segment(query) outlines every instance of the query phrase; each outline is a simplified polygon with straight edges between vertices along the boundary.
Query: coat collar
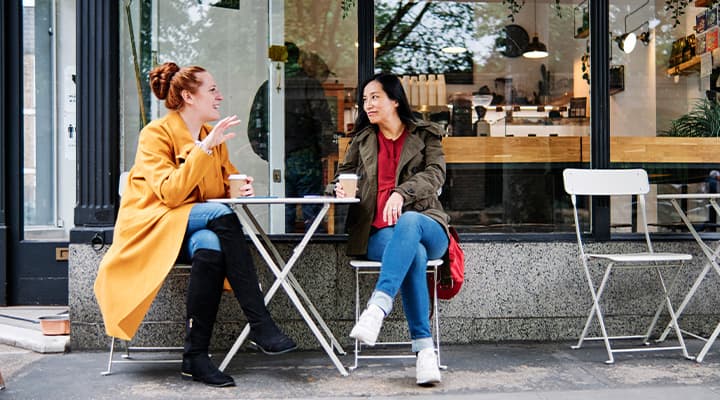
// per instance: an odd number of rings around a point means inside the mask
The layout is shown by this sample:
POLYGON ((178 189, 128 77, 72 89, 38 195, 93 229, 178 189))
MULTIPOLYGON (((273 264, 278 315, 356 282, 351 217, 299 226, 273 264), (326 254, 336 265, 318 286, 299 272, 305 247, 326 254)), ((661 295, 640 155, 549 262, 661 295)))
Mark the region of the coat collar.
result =
MULTIPOLYGON (((371 176, 377 176, 377 154, 378 150, 377 133, 377 129, 374 125, 370 125, 359 132, 353 140, 357 140, 360 144, 360 156, 364 163, 367 169, 367 173, 371 176)), ((429 122, 421 120, 405 124, 409 134, 405 140, 395 177, 399 176, 399 171, 416 155, 424 149, 425 145, 423 140, 419 135, 419 130, 430 126, 429 122)), ((437 134, 433 130, 425 130, 437 134)))
MULTIPOLYGON (((195 143, 184 121, 178 112, 174 110, 170 110, 164 118, 168 129, 176 146, 176 154, 175 156, 178 161, 187 159, 188 155, 195 147, 195 143)), ((201 129, 200 136, 201 140, 207 136, 212 127, 205 123, 201 129)))
MULTIPOLYGON (((434 134, 439 137, 443 137, 440 133, 433 129, 426 129, 431 127, 431 123, 427 121, 421 120, 416 120, 414 121, 405 123, 407 129, 410 134, 412 134, 408 136, 413 136, 420 129, 425 129, 430 133, 434 134)), ((359 140, 363 140, 365 136, 377 133, 378 129, 375 125, 369 125, 354 135, 359 140)))
MULTIPOLYGON (((194 144, 191 133, 189 131, 184 121, 178 111, 174 110, 169 110, 165 118, 166 123, 170 131, 176 139, 183 142, 187 141, 194 144)), ((200 132, 199 139, 201 140, 205 138, 212 128, 213 127, 207 124, 203 124, 200 132)))

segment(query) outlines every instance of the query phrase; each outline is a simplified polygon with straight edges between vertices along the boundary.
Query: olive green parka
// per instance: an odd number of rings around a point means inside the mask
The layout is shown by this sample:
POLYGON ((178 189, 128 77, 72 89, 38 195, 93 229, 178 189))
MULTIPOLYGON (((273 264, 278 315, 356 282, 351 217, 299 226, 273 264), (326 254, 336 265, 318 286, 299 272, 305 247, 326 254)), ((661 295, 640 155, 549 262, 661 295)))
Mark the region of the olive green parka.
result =
MULTIPOLYGON (((442 225, 448 232, 449 218, 442 208, 439 197, 446 175, 446 165, 441 141, 443 132, 442 128, 436 124, 420 120, 406 125, 409 134, 404 143, 395 177, 395 187, 393 191, 399 193, 404 198, 402 212, 416 211, 428 216, 442 225)), ((349 206, 346 226, 349 237, 347 251, 348 256, 360 256, 366 254, 372 222, 375 216, 378 186, 377 175, 378 145, 376 128, 370 125, 357 133, 353 138, 342 162, 338 168, 337 175, 345 173, 354 173, 358 175, 358 195, 360 202, 349 206)))

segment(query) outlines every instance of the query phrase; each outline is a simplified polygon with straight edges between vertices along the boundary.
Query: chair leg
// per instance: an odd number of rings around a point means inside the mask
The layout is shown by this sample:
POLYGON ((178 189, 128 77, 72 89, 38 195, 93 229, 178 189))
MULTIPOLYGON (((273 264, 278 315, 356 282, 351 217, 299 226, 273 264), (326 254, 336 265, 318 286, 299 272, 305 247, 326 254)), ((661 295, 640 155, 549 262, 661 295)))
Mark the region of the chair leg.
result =
MULTIPOLYGON (((359 269, 355 267, 355 318, 354 323, 357 324, 359 317, 360 313, 359 306, 360 302, 359 287, 359 269)), ((355 339, 354 358, 354 365, 349 367, 349 370, 352 371, 358 368, 358 358, 360 350, 360 343, 358 339, 355 339)))
POLYGON ((604 319, 601 308, 599 303, 611 273, 612 273, 612 268, 614 264, 610 263, 607 268, 602 281, 596 295, 594 296, 594 300, 596 311, 596 315, 598 319, 600 326, 603 339, 608 355, 608 359, 606 362, 608 365, 614 363, 614 359, 610 342, 609 336, 605 324, 604 319))
POLYGON ((440 328, 438 299, 437 294, 438 270, 438 266, 434 266, 433 271, 433 278, 434 286, 433 290, 434 294, 433 308, 436 342, 436 350, 438 366, 439 368, 444 370, 447 369, 447 366, 441 363, 440 338, 440 328))
POLYGON ((600 327, 603 341, 605 345, 608 356, 607 364, 611 364, 614 363, 614 358, 612 354, 612 350, 603 317, 599 302, 607 282, 612 271, 613 263, 608 264, 600 285, 596 292, 590 273, 585 261, 583 259, 586 276, 593 302, 591 310, 578 342, 579 343, 571 348, 575 349, 579 349, 582 345, 585 339, 591 323, 593 316, 597 317, 600 327))
POLYGON ((5 384, 4 380, 2 376, 2 374, 0 371, 0 390, 4 390, 5 388, 5 384))
POLYGON ((101 376, 105 376, 109 375, 113 372, 111 371, 113 362, 114 352, 115 337, 111 337, 110 340, 110 345, 108 362, 107 369, 106 371, 101 372, 101 376))
MULTIPOLYGON (((665 299, 669 313, 671 318, 671 322, 674 326, 679 343, 682 351, 685 358, 693 360, 694 358, 688 354, 684 339, 680 328, 678 323, 676 314, 673 308, 671 303, 666 285, 661 272, 659 268, 656 268, 657 273, 664 292, 665 299)), ((677 272, 679 274, 679 268, 677 272)))
MULTIPOLYGON (((646 341, 649 342, 649 339, 653 331, 657 325, 660 316, 664 307, 665 302, 661 300, 659 303, 657 310, 650 325, 647 330, 646 335, 646 341)), ((673 292, 678 282, 678 279, 683 265, 679 268, 678 268, 673 278, 667 293, 673 292)), ((654 342, 659 343, 665 340, 668 334, 672 327, 671 323, 668 323, 667 327, 665 328, 660 337, 654 342)), ((685 300, 681 306, 681 308, 676 311, 676 315, 682 312, 686 304, 685 300)))

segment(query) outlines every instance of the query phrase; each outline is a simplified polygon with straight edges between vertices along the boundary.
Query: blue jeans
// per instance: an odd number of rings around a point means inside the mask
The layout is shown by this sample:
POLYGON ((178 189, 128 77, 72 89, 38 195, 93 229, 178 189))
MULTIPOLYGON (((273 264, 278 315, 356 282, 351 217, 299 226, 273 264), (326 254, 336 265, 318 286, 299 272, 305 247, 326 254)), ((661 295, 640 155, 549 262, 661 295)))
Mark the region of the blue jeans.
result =
POLYGON ((417 212, 410 211, 402 214, 395 226, 383 228, 372 234, 369 239, 367 259, 382 262, 380 274, 374 291, 368 303, 377 305, 388 315, 392 309, 393 299, 400 290, 404 309, 415 352, 433 346, 432 336, 430 328, 430 301, 426 275, 428 259, 441 258, 448 248, 448 237, 442 225, 429 217, 417 212))
POLYGON ((200 249, 206 249, 210 250, 221 251, 221 247, 218 237, 214 232, 206 228, 209 221, 233 212, 227 205, 219 203, 197 203, 192 208, 189 217, 185 235, 182 247, 185 251, 185 255, 191 260, 195 252, 200 249))

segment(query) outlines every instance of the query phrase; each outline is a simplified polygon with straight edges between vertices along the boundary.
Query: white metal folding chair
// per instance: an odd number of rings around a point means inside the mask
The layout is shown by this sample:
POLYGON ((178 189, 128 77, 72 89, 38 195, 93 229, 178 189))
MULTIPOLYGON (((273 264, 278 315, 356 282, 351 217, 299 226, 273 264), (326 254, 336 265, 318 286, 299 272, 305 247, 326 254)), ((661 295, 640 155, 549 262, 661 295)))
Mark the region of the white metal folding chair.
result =
POLYGON ((668 293, 671 289, 685 261, 691 260, 692 256, 688 254, 660 253, 654 251, 648 231, 645 203, 645 196, 650 190, 647 173, 641 169, 628 169, 624 170, 612 169, 599 170, 581 169, 566 169, 563 174, 565 190, 570 195, 573 206, 575 226, 580 258, 592 297, 592 304, 589 315, 575 349, 580 348, 585 340, 603 340, 608 354, 607 363, 614 363, 613 353, 647 351, 680 350, 685 358, 692 359, 689 355, 668 293), (639 219, 638 228, 643 230, 648 251, 640 253, 610 254, 596 254, 586 253, 582 239, 577 202, 577 196, 637 196, 639 219), (608 336, 600 300, 614 269, 644 269, 654 270, 662 290, 662 298, 654 317, 644 335, 616 336, 608 336), (677 335, 678 345, 649 347, 649 338, 664 307, 670 316, 670 324, 677 335), (601 261, 608 262, 600 285, 595 287, 589 265, 590 261, 601 261), (642 339, 643 347, 613 348, 610 342, 619 339, 642 339), (589 329, 595 316, 600 326, 601 337, 587 337, 589 329), (663 275, 663 270, 673 270, 674 274, 668 286, 663 275))
MULTIPOLYGON (((431 299, 433 310, 433 315, 431 319, 434 326, 434 331, 436 350, 438 365, 442 370, 448 368, 441 364, 440 345, 439 309, 437 295, 438 269, 443 263, 443 259, 435 259, 433 260, 428 260, 428 265, 427 273, 432 275, 434 284, 433 287, 433 298, 431 299)), ((360 260, 351 260, 350 263, 355 272, 355 323, 357 323, 361 312, 360 293, 360 275, 376 275, 380 273, 381 263, 376 261, 360 260)), ((352 371, 357 368, 360 359, 390 359, 415 358, 415 355, 407 352, 401 353, 375 352, 372 354, 362 354, 363 344, 357 339, 355 340, 354 361, 354 365, 348 368, 352 371)), ((410 346, 412 342, 382 342, 378 341, 375 345, 379 347, 401 345, 410 346)))

